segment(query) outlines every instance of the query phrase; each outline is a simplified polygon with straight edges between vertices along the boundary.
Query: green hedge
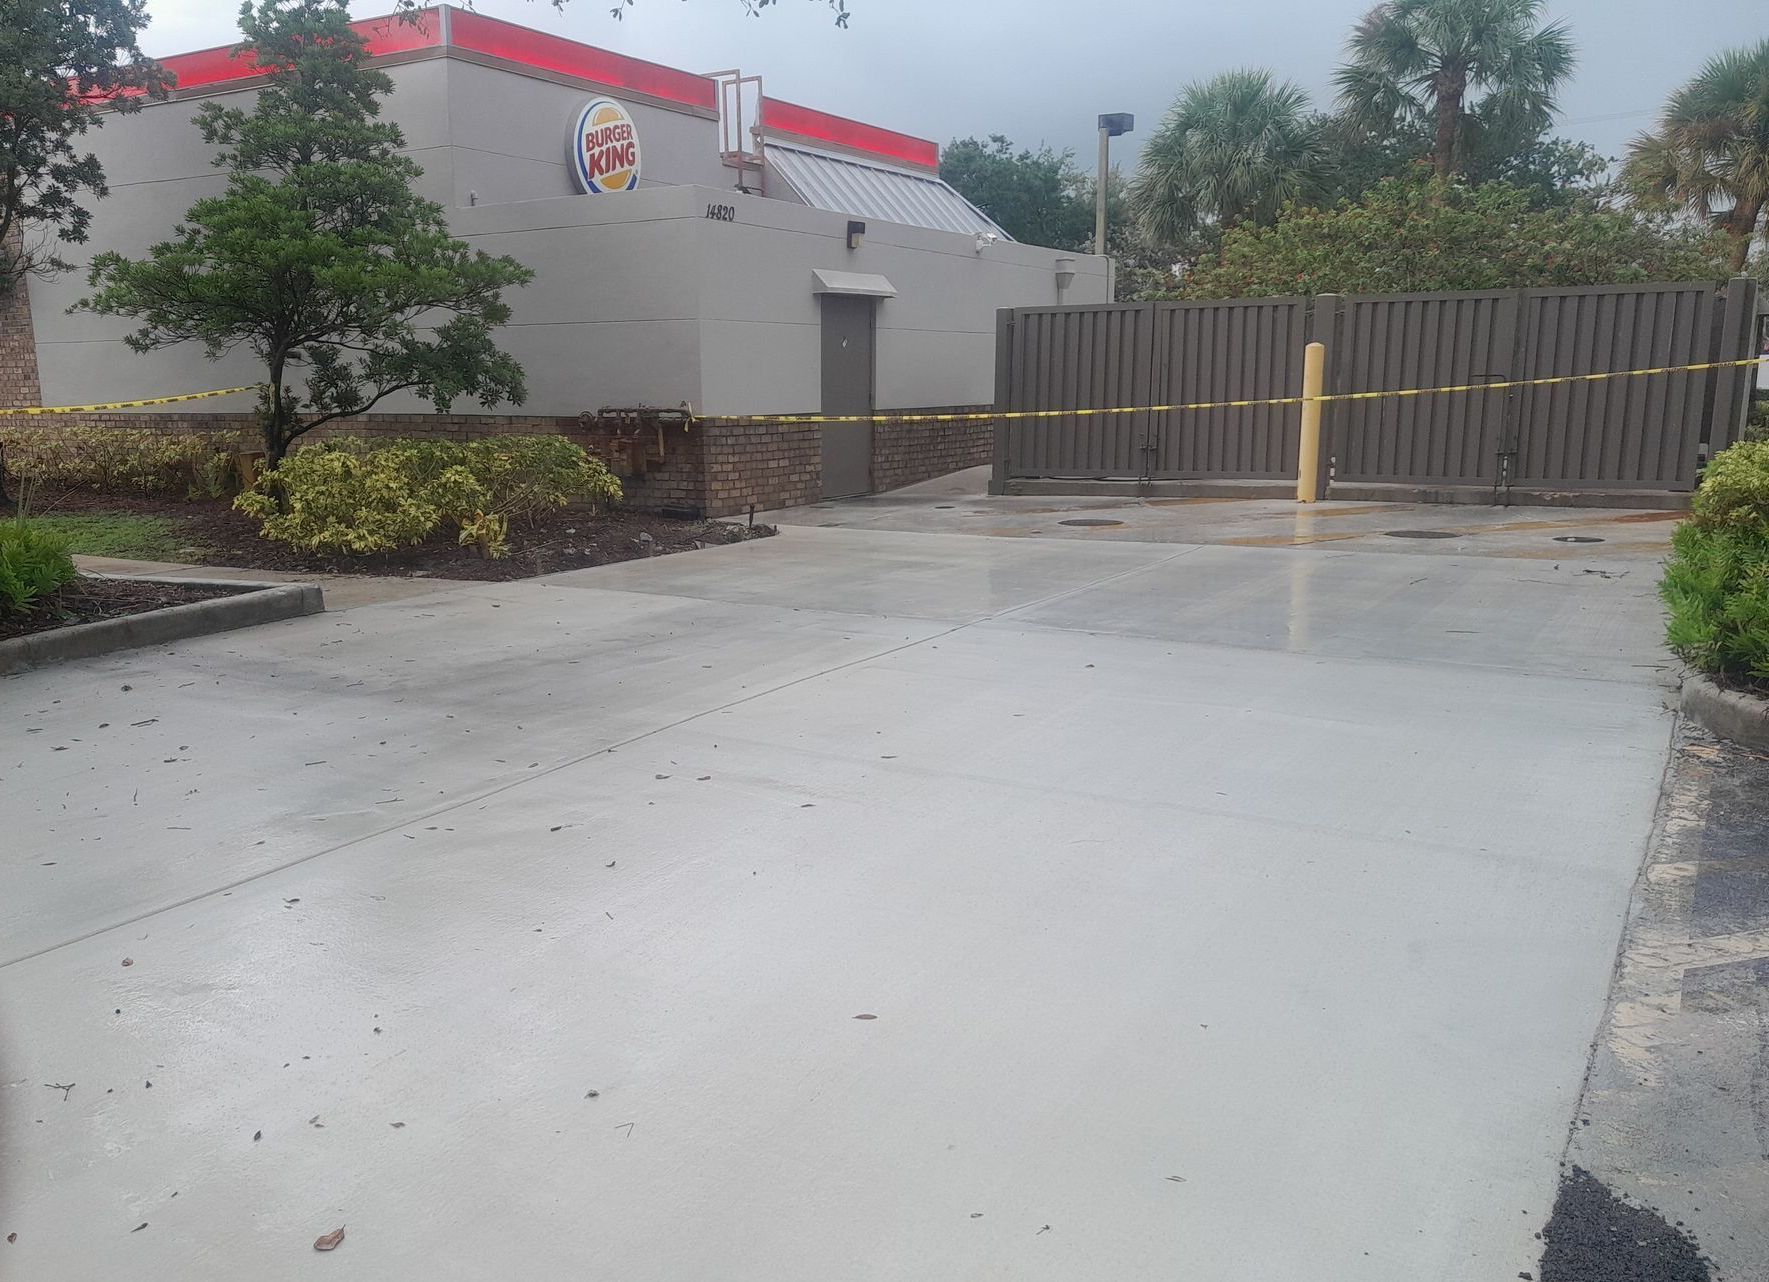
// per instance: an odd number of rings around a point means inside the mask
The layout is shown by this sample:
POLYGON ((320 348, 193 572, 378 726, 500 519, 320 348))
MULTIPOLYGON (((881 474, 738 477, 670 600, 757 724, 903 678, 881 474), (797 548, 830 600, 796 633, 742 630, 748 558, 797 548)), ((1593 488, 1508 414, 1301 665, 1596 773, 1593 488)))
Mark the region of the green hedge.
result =
POLYGON ((1692 507, 1691 517, 1677 529, 1659 590, 1668 608, 1667 644, 1695 669, 1733 685, 1752 686, 1769 691, 1769 440, 1740 443, 1718 455, 1708 468, 1692 507))

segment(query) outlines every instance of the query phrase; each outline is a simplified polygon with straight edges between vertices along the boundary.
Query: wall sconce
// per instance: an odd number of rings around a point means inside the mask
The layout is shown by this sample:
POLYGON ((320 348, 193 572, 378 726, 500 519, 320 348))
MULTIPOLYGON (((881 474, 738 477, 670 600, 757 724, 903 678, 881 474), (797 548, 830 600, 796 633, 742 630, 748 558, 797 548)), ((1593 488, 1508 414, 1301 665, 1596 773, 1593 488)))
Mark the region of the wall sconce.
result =
POLYGON ((975 237, 975 252, 979 255, 983 254, 987 248, 992 247, 1000 241, 1000 236, 993 232, 978 232, 975 237))
POLYGON ((1059 292, 1066 291, 1074 282, 1076 275, 1074 258, 1060 257, 1055 260, 1055 280, 1059 292))
POLYGON ((860 248, 867 230, 867 225, 864 221, 850 220, 847 224, 847 246, 850 251, 860 248))

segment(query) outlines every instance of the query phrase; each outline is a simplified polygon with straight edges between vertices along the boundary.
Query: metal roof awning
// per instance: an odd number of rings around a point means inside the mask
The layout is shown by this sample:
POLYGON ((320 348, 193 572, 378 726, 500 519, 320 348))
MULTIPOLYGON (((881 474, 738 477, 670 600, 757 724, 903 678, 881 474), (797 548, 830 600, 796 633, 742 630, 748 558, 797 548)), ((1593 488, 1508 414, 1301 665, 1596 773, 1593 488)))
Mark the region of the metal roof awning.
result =
POLYGON ((835 294, 871 297, 894 297, 898 293, 890 281, 882 275, 821 269, 813 269, 813 294, 835 294))
POLYGON ((1012 238, 939 176, 777 143, 764 145, 766 164, 809 206, 823 210, 929 229, 966 234, 990 234, 1006 240, 1012 238))

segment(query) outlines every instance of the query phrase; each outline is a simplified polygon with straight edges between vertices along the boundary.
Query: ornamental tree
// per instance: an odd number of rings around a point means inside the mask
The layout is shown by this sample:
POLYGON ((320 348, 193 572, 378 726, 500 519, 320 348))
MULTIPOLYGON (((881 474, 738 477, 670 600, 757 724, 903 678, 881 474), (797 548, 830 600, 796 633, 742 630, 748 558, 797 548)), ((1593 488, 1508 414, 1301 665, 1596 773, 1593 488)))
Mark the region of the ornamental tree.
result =
POLYGON ((90 129, 102 126, 108 111, 137 111, 142 96, 164 98, 171 79, 161 67, 141 56, 136 35, 146 23, 145 0, 0 0, 0 293, 27 275, 47 276, 69 268, 52 249, 53 242, 80 243, 87 237, 91 214, 82 192, 95 199, 108 194, 103 170, 95 154, 78 152, 75 141, 90 129))
POLYGON ((172 236, 135 261, 111 251, 93 258, 89 294, 76 307, 143 322, 125 341, 139 352, 199 341, 212 359, 242 347, 263 361, 267 375, 260 408, 266 454, 273 467, 299 437, 328 422, 364 413, 395 392, 411 391, 443 413, 461 397, 489 406, 525 399, 522 370, 492 339, 510 313, 501 290, 529 282, 533 272, 510 257, 491 257, 450 236, 442 207, 413 193, 421 169, 401 152, 403 134, 378 116, 391 79, 374 68, 341 0, 247 0, 241 10, 242 56, 250 55, 269 79, 250 110, 206 102, 196 121, 204 139, 219 148, 215 164, 230 171, 225 193, 195 202, 172 236))

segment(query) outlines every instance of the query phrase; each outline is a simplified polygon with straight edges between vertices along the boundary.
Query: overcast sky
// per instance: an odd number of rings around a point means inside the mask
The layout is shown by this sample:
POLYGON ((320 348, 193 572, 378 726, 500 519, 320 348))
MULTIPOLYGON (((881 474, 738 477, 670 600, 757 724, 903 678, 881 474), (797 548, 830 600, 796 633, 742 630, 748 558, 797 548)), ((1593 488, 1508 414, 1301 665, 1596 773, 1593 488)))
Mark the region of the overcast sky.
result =
MULTIPOLYGON (((621 22, 610 17, 611 0, 570 0, 559 10, 544 0, 476 0, 477 11, 698 73, 732 67, 763 75, 768 93, 942 142, 969 135, 1006 134, 1020 143, 1074 148, 1090 164, 1099 112, 1134 111, 1139 130, 1118 155, 1128 160, 1184 83, 1228 68, 1255 64, 1299 83, 1324 107, 1345 34, 1369 0, 1005 0, 850 0, 851 26, 838 31, 821 0, 785 0, 756 19, 743 16, 739 0, 640 0, 621 22)), ((1580 54, 1576 76, 1564 95, 1561 131, 1616 156, 1635 132, 1648 125, 1664 95, 1718 49, 1769 37, 1769 7, 1764 0, 1551 0, 1551 15, 1569 22, 1580 54)), ((149 0, 145 51, 157 57, 238 39, 234 5, 226 0, 149 0)), ((359 0, 351 10, 365 17, 391 10, 390 0, 359 0)))

